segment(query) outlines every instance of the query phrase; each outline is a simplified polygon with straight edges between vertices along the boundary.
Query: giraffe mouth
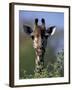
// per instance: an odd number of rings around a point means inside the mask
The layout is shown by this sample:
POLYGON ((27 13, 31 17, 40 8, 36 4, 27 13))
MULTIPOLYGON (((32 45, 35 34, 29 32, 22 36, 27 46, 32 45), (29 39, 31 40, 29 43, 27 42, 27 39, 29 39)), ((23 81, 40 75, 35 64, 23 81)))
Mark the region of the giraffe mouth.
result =
POLYGON ((40 49, 36 49, 36 52, 38 56, 41 56, 42 54, 42 50, 40 49))

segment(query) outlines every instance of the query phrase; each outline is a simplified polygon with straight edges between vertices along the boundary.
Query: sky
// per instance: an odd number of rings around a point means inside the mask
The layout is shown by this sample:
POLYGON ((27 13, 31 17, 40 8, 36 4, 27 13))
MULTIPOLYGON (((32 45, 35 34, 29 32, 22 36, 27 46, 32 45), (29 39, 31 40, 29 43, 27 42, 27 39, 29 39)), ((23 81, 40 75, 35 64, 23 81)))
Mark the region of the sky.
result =
POLYGON ((54 25, 60 28, 63 28, 64 26, 64 13, 56 12, 46 12, 32 11, 28 11, 20 10, 19 13, 20 11, 19 18, 20 16, 20 21, 26 23, 24 22, 29 22, 33 24, 32 25, 34 24, 34 19, 37 18, 39 19, 39 24, 41 24, 41 19, 44 18, 46 23, 46 27, 51 26, 49 25, 54 25), (30 21, 31 21, 32 22, 30 22, 30 21))

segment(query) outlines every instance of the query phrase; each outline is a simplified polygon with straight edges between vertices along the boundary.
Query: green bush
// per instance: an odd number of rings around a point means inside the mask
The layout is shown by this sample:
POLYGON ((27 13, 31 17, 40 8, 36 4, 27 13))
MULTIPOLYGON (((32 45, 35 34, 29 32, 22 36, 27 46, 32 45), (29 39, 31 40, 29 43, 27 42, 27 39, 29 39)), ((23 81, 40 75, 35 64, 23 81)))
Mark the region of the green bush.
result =
POLYGON ((27 74, 27 73, 24 69, 23 75, 24 73, 24 77, 21 78, 44 78, 57 77, 63 77, 64 75, 64 50, 62 48, 62 51, 58 52, 56 56, 57 57, 56 61, 52 64, 53 63, 48 63, 47 67, 46 67, 40 72, 34 72, 34 74, 27 74))
POLYGON ((57 57, 57 61, 54 66, 55 77, 56 76, 58 76, 63 77, 64 75, 64 50, 60 51, 62 52, 58 52, 57 57))

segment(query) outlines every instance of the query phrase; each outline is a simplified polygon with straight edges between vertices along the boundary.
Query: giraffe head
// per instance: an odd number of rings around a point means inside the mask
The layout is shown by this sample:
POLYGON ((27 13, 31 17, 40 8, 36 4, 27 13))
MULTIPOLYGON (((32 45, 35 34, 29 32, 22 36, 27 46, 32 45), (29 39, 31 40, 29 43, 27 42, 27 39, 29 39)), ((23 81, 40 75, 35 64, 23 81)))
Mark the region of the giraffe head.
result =
POLYGON ((42 21, 42 25, 38 25, 38 19, 37 18, 35 19, 34 30, 32 30, 32 28, 28 26, 24 25, 24 31, 29 35, 30 35, 33 41, 33 46, 35 50, 37 55, 40 56, 43 54, 44 54, 47 43, 47 40, 49 36, 53 35, 56 29, 56 27, 54 26, 49 27, 46 31, 45 22, 45 21, 42 17, 41 23, 42 21))
POLYGON ((47 29, 46 29, 45 25, 45 21, 42 17, 41 22, 43 24, 39 25, 38 24, 38 20, 36 17, 34 25, 34 30, 32 30, 32 28, 28 26, 24 25, 23 28, 24 26, 24 31, 29 35, 30 35, 33 41, 33 46, 35 50, 37 60, 37 64, 38 64, 42 61, 43 62, 44 55, 46 46, 47 46, 47 40, 49 36, 53 35, 56 29, 56 27, 54 26, 52 26, 47 29))

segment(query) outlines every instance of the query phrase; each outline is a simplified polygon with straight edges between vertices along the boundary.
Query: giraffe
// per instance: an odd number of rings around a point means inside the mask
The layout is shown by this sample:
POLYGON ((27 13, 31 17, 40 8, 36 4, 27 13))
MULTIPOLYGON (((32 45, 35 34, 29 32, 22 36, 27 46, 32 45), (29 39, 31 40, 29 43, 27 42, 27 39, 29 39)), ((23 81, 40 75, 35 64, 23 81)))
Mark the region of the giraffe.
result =
POLYGON ((45 25, 45 21, 44 18, 41 19, 42 25, 38 25, 38 18, 36 18, 34 24, 34 29, 33 31, 31 27, 27 25, 23 25, 24 31, 26 33, 31 37, 33 41, 33 45, 35 52, 36 55, 35 60, 35 71, 37 72, 41 72, 44 67, 44 56, 47 44, 47 41, 48 37, 52 36, 55 32, 56 28, 56 26, 52 26, 46 29, 45 25))

